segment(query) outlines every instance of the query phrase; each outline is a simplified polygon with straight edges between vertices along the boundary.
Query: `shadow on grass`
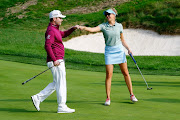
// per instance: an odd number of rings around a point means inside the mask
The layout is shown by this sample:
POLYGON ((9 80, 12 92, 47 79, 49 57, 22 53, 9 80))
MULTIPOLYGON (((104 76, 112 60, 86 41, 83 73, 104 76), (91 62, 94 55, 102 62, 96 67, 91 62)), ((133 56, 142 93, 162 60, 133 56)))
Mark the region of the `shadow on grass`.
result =
MULTIPOLYGON (((13 108, 0 108, 0 111, 15 112, 19 113, 17 112, 21 113, 19 112, 32 113, 56 113, 56 111, 41 111, 43 110, 39 111, 35 110, 35 107, 34 110, 21 109, 13 108)), ((32 107, 33 107, 33 106, 32 105, 32 107)))
MULTIPOLYGON (((10 102, 20 102, 18 101, 25 102, 32 102, 32 100, 30 99, 0 99, 0 103, 1 101, 10 102)), ((99 103, 103 101, 69 101, 68 99, 67 103, 99 103)), ((53 102, 51 103, 55 102, 56 104, 57 100, 56 99, 52 100, 48 100, 48 99, 43 102, 53 102)))
MULTIPOLYGON (((77 104, 95 104, 102 105, 103 102, 101 101, 87 101, 89 100, 83 101, 81 101, 77 100, 79 101, 75 100, 69 100, 66 102, 67 104, 70 103, 74 104, 72 103, 77 104)), ((58 101, 56 100, 46 100, 43 102, 52 102, 56 103, 58 101)))
MULTIPOLYGON (((44 111, 40 110, 42 111, 37 111, 34 106, 31 99, 0 99, 0 102, 3 102, 3 104, 7 104, 4 102, 23 102, 21 103, 25 105, 27 102, 32 103, 32 109, 35 109, 33 110, 22 109, 20 107, 18 110, 17 106, 18 107, 17 105, 16 108, 8 108, 9 107, 5 108, 0 108, 0 111, 15 112, 22 112, 33 113, 37 112, 38 113, 42 112, 45 113, 56 113, 56 111, 44 111)), ((55 102, 56 104, 57 101, 56 100, 52 100, 52 101, 50 99, 50 102, 55 102)), ((49 102, 49 101, 48 99, 47 102, 49 102)))
POLYGON ((159 102, 172 103, 180 103, 180 99, 176 99, 164 98, 153 98, 149 99, 144 99, 144 101, 148 101, 159 102))
POLYGON ((120 103, 130 104, 134 104, 136 103, 130 102, 121 102, 120 103))
MULTIPOLYGON (((32 102, 32 100, 30 99, 0 99, 0 102, 32 102)), ((73 101, 69 100, 65 103, 69 104, 67 103, 77 103, 82 104, 80 103, 91 104, 101 104, 104 102, 100 101, 74 101, 76 100, 73 101)), ((57 100, 56 99, 52 100, 48 100, 48 99, 42 102, 47 103, 57 103, 57 100)))
POLYGON ((26 102, 31 102, 33 100, 29 99, 0 99, 0 101, 13 102, 23 101, 26 102))
POLYGON ((24 109, 10 108, 0 108, 0 111, 4 111, 13 112, 38 112, 34 110, 34 111, 24 109))
MULTIPOLYGON (((66 103, 78 103, 82 104, 80 103, 92 104, 96 104, 106 106, 104 105, 105 101, 69 101, 66 103)), ((121 102, 113 101, 113 103, 121 103, 130 104, 134 104, 134 103, 130 101, 131 102, 128 102, 124 101, 126 102, 121 102)), ((128 101, 129 101, 129 100, 128 99, 128 101)))
MULTIPOLYGON (((24 112, 27 113, 56 113, 56 111, 41 111, 43 110, 39 111, 36 111, 36 110, 33 105, 32 103, 32 108, 34 108, 34 110, 30 110, 19 108, 0 108, 0 111, 4 111, 18 113, 24 112)), ((104 101, 67 101, 67 105, 69 103, 73 103, 77 104, 75 103, 82 104, 94 104, 102 106, 106 106, 104 105, 104 101)), ((31 99, 0 99, 0 102, 32 102, 31 99)), ((55 103, 58 101, 54 100, 45 100, 44 102, 48 103, 51 102, 49 103, 53 102, 55 103)), ((117 102, 119 103, 130 104, 134 104, 133 102, 129 102, 123 101, 125 102, 117 102)))
MULTIPOLYGON (((162 82, 164 81, 160 82, 156 81, 158 82, 148 82, 147 80, 148 85, 152 87, 155 86, 159 86, 174 87, 180 87, 180 82, 162 82)), ((112 81, 112 86, 126 86, 126 85, 125 81, 112 81)), ((132 81, 134 87, 135 86, 146 86, 145 82, 143 80, 141 81, 132 81)), ((92 84, 103 85, 104 86, 105 85, 104 80, 103 82, 97 83, 90 83, 92 84)))

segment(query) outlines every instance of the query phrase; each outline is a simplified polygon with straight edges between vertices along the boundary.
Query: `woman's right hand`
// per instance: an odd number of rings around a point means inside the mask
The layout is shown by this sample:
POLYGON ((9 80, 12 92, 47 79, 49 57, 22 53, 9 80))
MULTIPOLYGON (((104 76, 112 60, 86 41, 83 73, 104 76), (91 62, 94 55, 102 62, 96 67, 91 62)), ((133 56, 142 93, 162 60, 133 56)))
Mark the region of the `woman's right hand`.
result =
POLYGON ((128 52, 129 56, 131 53, 133 55, 131 50, 129 48, 128 52))

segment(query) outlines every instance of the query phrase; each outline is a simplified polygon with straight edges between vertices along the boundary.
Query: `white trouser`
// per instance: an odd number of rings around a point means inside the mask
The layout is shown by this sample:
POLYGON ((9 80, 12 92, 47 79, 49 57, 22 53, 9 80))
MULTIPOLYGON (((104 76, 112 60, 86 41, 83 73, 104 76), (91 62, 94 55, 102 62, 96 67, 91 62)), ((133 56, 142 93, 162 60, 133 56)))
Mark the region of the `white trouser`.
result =
POLYGON ((64 107, 62 106, 66 105, 67 95, 66 78, 65 64, 64 60, 57 60, 61 63, 59 64, 61 65, 53 67, 52 68, 53 64, 53 62, 48 62, 47 65, 49 67, 52 67, 51 69, 51 70, 53 77, 53 82, 48 84, 44 89, 37 94, 36 94, 41 102, 43 101, 56 90, 57 96, 57 100, 58 106, 64 107))

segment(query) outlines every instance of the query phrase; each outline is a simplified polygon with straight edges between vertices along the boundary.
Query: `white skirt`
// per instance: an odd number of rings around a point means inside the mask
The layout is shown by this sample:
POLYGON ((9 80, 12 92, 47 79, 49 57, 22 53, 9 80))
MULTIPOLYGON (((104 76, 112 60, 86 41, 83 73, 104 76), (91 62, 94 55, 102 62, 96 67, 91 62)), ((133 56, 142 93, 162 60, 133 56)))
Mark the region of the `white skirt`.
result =
POLYGON ((120 45, 112 46, 106 46, 105 49, 105 63, 106 65, 113 64, 117 64, 126 63, 127 62, 125 52, 124 52, 122 44, 118 44, 120 45))

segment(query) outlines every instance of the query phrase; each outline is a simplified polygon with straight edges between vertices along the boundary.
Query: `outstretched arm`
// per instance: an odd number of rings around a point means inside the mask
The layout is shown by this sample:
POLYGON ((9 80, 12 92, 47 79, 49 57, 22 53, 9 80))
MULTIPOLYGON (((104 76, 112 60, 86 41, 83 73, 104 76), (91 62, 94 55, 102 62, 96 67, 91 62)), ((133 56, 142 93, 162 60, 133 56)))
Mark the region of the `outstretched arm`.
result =
POLYGON ((99 26, 95 27, 89 27, 83 26, 79 26, 79 29, 91 32, 99 32, 101 30, 99 26))
POLYGON ((132 51, 131 51, 126 42, 124 38, 123 33, 120 33, 121 36, 120 36, 123 46, 128 50, 128 54, 130 54, 131 53, 132 55, 132 51))
POLYGON ((77 26, 74 26, 69 29, 65 31, 60 31, 60 32, 62 36, 62 38, 64 38, 70 35, 74 30, 79 29, 79 25, 75 25, 77 26))

